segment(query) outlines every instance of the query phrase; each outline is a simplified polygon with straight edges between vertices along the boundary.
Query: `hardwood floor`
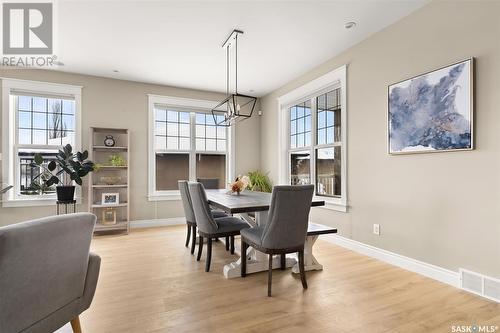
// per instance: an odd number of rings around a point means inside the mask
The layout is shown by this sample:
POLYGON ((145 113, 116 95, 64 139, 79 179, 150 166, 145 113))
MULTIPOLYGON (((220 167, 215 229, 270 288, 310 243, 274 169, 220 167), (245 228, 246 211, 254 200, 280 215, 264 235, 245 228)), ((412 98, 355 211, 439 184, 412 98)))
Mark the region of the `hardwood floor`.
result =
POLYGON ((92 250, 102 257, 101 272, 93 305, 80 317, 83 333, 170 332, 417 332, 451 332, 451 325, 500 325, 500 305, 441 283, 318 240, 315 254, 325 267, 323 272, 307 272, 309 289, 303 291, 299 276, 292 275, 291 270, 273 272, 273 298, 267 298, 267 273, 251 274, 245 278, 225 279, 222 274, 222 265, 238 258, 229 254, 221 242, 214 243, 211 272, 204 273, 205 253, 199 263, 184 245, 186 228, 182 226, 134 230, 128 236, 101 236, 93 239, 92 250))

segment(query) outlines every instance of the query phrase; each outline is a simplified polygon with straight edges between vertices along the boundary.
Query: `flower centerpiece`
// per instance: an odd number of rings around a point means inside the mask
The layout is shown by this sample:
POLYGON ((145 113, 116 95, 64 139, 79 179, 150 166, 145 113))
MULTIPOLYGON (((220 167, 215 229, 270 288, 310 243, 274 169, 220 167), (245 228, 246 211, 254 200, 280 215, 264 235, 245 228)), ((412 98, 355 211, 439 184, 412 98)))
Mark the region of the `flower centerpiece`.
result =
POLYGON ((229 184, 230 189, 230 193, 235 193, 238 195, 244 190, 247 188, 250 183, 250 180, 248 176, 243 176, 239 175, 235 180, 234 182, 229 184))

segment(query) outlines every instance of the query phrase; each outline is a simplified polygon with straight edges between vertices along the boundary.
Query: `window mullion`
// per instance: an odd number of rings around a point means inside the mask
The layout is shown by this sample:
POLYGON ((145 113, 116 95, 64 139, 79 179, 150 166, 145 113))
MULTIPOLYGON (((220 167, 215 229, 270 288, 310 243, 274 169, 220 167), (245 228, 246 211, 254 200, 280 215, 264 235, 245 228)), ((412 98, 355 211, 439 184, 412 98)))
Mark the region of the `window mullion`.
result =
POLYGON ((191 181, 196 181, 197 176, 196 173, 196 145, 195 147, 196 141, 195 137, 196 135, 196 113, 194 112, 190 112, 190 142, 189 165, 189 177, 191 181))
POLYGON ((311 185, 312 183, 316 189, 316 155, 315 157, 316 152, 315 148, 317 143, 317 101, 314 96, 311 100, 311 139, 310 156, 311 164, 310 162, 311 172, 310 170, 311 178, 311 185))

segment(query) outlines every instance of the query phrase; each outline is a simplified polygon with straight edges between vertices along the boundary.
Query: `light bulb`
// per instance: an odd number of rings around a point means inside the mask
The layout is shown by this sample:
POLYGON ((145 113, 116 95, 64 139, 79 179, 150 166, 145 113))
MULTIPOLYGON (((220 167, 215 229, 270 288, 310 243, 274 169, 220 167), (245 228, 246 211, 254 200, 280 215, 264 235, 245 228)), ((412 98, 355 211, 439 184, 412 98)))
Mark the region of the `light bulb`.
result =
POLYGON ((239 103, 238 105, 237 103, 236 108, 236 110, 239 112, 241 108, 239 103))

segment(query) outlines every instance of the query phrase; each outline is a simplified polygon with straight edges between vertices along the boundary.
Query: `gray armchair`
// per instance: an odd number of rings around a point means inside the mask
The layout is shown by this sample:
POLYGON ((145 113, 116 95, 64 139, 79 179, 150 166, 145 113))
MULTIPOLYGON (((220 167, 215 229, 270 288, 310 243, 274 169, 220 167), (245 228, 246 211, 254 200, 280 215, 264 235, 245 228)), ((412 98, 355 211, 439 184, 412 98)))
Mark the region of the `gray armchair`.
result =
POLYGON ((299 266, 302 284, 304 289, 307 289, 307 285, 304 267, 304 246, 307 234, 308 224, 308 220, 314 189, 314 185, 303 185, 299 186, 274 186, 272 194, 268 220, 265 226, 241 230, 241 244, 242 248, 241 265, 241 276, 246 277, 246 255, 248 245, 263 253, 269 254, 268 291, 268 296, 271 296, 272 274, 272 262, 274 254, 281 254, 281 268, 285 269, 285 257, 287 253, 291 253, 298 252, 299 266))
POLYGON ((78 213, 44 218, 7 226, 0 229, 0 333, 43 333, 52 332, 70 322, 75 333, 81 332, 78 316, 90 306, 96 289, 100 266, 100 257, 89 252, 90 244, 96 219, 95 215, 87 213, 78 213))

